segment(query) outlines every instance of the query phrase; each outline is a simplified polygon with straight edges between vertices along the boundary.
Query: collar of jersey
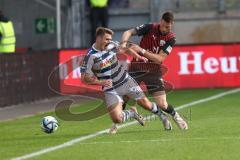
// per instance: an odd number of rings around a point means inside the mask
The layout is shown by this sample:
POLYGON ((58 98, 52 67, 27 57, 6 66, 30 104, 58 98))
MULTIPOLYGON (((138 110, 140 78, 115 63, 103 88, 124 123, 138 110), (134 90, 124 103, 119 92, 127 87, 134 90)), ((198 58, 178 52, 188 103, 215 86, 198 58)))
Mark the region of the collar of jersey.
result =
POLYGON ((97 49, 94 47, 95 43, 92 45, 92 49, 95 51, 102 53, 107 53, 107 50, 105 50, 101 51, 97 49))

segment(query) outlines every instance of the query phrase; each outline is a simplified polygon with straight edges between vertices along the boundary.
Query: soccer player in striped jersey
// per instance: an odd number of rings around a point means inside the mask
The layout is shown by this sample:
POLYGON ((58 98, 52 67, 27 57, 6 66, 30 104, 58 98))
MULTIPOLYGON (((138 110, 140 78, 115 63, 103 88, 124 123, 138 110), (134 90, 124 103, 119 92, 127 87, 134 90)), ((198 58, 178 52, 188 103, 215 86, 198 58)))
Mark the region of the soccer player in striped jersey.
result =
MULTIPOLYGON (((132 78, 124 68, 122 64, 118 61, 117 57, 117 53, 122 51, 112 46, 111 40, 112 40, 113 31, 107 28, 99 27, 96 31, 96 40, 92 47, 88 52, 83 61, 81 68, 81 80, 86 83, 89 84, 101 85, 104 92, 105 97, 105 101, 109 115, 114 123, 121 123, 126 121, 131 118, 135 119, 142 125, 144 125, 144 119, 134 110, 123 110, 122 107, 123 100, 123 96, 127 96, 137 101, 137 103, 146 109, 158 115, 158 116, 162 116, 163 112, 158 108, 156 104, 149 101, 144 94, 142 90, 136 82, 132 78)), ((135 53, 134 57, 145 61, 146 59, 136 54, 135 53)), ((128 52, 130 53, 131 48, 128 52)))
MULTIPOLYGON (((155 101, 160 108, 168 114, 172 115, 173 119, 176 123, 180 129, 188 129, 188 126, 184 119, 175 111, 172 105, 168 104, 166 96, 165 88, 164 83, 162 76, 161 70, 155 70, 155 72, 152 72, 153 68, 161 68, 153 65, 161 66, 161 64, 167 57, 171 52, 176 40, 174 33, 172 32, 172 28, 174 21, 174 15, 170 12, 165 12, 161 18, 160 23, 144 24, 128 30, 123 33, 121 41, 126 42, 133 36, 137 35, 142 37, 140 42, 140 46, 135 47, 135 51, 138 51, 143 56, 149 59, 149 62, 145 63, 138 63, 132 62, 130 69, 130 72, 137 72, 142 71, 146 73, 142 76, 137 76, 136 78, 132 77, 140 84, 143 81, 147 87, 149 93, 153 95, 155 101)), ((166 116, 163 120, 163 124, 165 129, 169 130, 173 129, 166 116)), ((124 48, 125 43, 122 43, 124 48)))

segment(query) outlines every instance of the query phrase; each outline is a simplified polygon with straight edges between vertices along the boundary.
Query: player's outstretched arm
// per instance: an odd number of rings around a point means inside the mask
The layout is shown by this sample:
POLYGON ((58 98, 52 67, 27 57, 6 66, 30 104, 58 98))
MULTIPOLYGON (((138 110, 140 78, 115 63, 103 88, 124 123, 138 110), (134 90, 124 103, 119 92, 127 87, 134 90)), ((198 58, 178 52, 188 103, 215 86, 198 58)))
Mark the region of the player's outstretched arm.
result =
POLYGON ((160 64, 166 59, 167 55, 162 49, 158 54, 155 54, 151 52, 144 49, 137 45, 133 45, 132 47, 135 52, 136 50, 136 52, 141 54, 139 55, 146 57, 147 59, 159 64, 160 64))
POLYGON ((123 43, 129 41, 131 37, 137 34, 136 30, 133 28, 131 29, 130 29, 124 32, 121 38, 121 45, 123 48, 126 47, 127 43, 123 43))
POLYGON ((147 62, 148 60, 148 59, 140 55, 137 50, 136 50, 134 46, 137 45, 129 41, 125 42, 126 41, 122 42, 121 42, 119 46, 119 53, 126 53, 132 56, 138 61, 142 61, 147 62), (125 43, 124 47, 125 46, 124 48, 122 44, 122 43, 125 43))
POLYGON ((143 49, 141 52, 141 54, 147 58, 148 59, 156 63, 160 64, 166 59, 167 55, 162 49, 158 54, 155 54, 149 51, 143 49))

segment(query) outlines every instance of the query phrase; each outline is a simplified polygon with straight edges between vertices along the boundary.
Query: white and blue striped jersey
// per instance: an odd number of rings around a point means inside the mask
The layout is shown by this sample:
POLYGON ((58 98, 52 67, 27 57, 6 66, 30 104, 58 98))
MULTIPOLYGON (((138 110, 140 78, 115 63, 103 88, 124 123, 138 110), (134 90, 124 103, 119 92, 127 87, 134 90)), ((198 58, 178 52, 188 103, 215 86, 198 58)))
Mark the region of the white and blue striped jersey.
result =
POLYGON ((116 48, 111 48, 110 50, 100 51, 96 49, 92 46, 92 47, 88 52, 83 61, 83 65, 81 67, 81 73, 86 73, 90 75, 91 76, 95 76, 100 80, 111 80, 113 85, 111 88, 107 87, 103 87, 103 91, 110 91, 119 87, 125 83, 128 79, 128 73, 122 64, 118 61, 116 48))

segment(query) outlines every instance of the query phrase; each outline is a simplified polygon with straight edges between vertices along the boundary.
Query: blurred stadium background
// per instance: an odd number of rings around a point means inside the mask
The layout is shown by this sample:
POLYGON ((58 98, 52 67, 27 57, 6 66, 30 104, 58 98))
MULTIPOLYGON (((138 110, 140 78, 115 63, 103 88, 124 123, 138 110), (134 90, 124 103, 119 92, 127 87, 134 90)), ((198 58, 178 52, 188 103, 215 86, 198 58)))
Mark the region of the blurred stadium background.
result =
MULTIPOLYGON (((67 97, 75 100, 81 104, 85 104, 87 110, 92 108, 86 103, 95 104, 84 97, 70 95, 84 95, 89 94, 89 89, 81 83, 79 79, 81 75, 78 67, 82 57, 86 53, 86 49, 91 46, 90 37, 89 8, 86 7, 85 0, 0 0, 0 10, 13 21, 16 37, 16 53, 6 54, 0 54, 0 116, 1 140, 0 159, 6 159, 24 155, 48 147, 60 144, 77 137, 87 135, 106 128, 111 124, 108 117, 90 121, 92 123, 61 122, 62 130, 50 137, 40 134, 38 122, 42 116, 48 114, 55 115, 51 112, 38 113, 53 110, 56 104, 67 97), (22 130, 27 127, 31 128, 33 134, 22 130), (78 133, 70 130, 72 126, 78 133), (29 118, 22 118, 30 115, 35 115, 29 118), (29 136, 31 144, 27 143, 29 136)), ((109 27, 115 31, 114 39, 119 40, 124 30, 142 24, 152 22, 158 22, 163 12, 169 10, 173 11, 175 15, 174 31, 177 38, 177 44, 165 64, 170 69, 164 78, 175 86, 176 90, 170 96, 170 100, 177 105, 181 105, 240 87, 240 0, 110 0, 109 9, 109 27)), ((210 129, 209 134, 204 134, 207 138, 222 132, 226 126, 230 129, 228 133, 223 132, 225 142, 220 142, 220 150, 226 151, 227 147, 224 143, 231 141, 231 147, 239 147, 239 129, 234 124, 238 118, 240 102, 238 91, 236 95, 216 102, 204 105, 203 110, 197 109, 193 110, 196 115, 190 125, 191 135, 186 135, 185 139, 210 129), (218 112, 220 115, 224 114, 232 122, 230 124, 214 114, 215 119, 207 125, 202 122, 204 118, 213 116, 209 113, 217 111, 208 109, 212 107, 221 108, 218 112), (211 125, 216 125, 219 121, 224 121, 224 123, 214 129, 211 125), (226 106, 230 108, 231 113, 225 113, 229 110, 223 110, 226 106), (231 133, 232 139, 228 137, 231 133)), ((130 153, 131 149, 130 143, 126 145, 124 133, 129 133, 134 144, 138 139, 133 139, 138 136, 136 130, 142 130, 133 126, 115 138, 122 142, 118 149, 126 148, 130 153)), ((95 158, 87 148, 77 146, 81 149, 81 158, 90 159, 106 159, 113 155, 99 155, 98 147, 94 146, 95 158)), ((158 137, 157 128, 154 121, 149 130, 144 128, 140 139, 146 136, 158 137)), ((211 154, 202 156, 203 159, 235 159, 240 156, 237 152, 227 157, 227 152, 223 152, 223 156, 215 157, 211 154)), ((172 159, 201 159, 198 156, 194 157, 198 149, 193 147, 194 152, 189 153, 190 156, 181 155, 181 152, 172 146, 175 142, 170 147, 182 156, 172 159)), ((92 140, 88 145, 103 141, 114 140, 114 137, 101 137, 92 140)), ((205 147, 209 150, 216 148, 213 152, 218 151, 217 144, 209 143, 205 141, 201 149, 205 147)), ((182 137, 181 131, 171 134, 161 132, 160 137, 170 138, 176 136, 182 137)), ((184 146, 178 141, 177 147, 195 146, 200 145, 195 141, 191 142, 184 142, 184 146)), ((43 156, 38 159, 60 159, 64 156, 57 152, 59 156, 48 154, 47 158, 43 156)), ((186 109, 183 113, 189 121, 191 111, 186 109)), ((111 153, 111 147, 116 146, 111 142, 107 148, 111 153)), ((79 150, 75 148, 75 152, 65 156, 80 156, 74 154, 79 150)), ((150 159, 159 159, 155 156, 151 157, 137 153, 142 156, 146 156, 150 159)), ((168 147, 168 142, 159 141, 168 147)), ((134 42, 138 42, 139 38, 134 38, 134 42)), ((117 159, 121 159, 120 152, 117 159)), ((166 155, 166 159, 173 158, 166 155)), ((187 148, 183 152, 188 153, 187 148)), ((215 141, 220 140, 216 137, 215 141)))

